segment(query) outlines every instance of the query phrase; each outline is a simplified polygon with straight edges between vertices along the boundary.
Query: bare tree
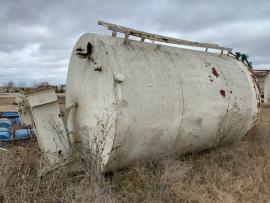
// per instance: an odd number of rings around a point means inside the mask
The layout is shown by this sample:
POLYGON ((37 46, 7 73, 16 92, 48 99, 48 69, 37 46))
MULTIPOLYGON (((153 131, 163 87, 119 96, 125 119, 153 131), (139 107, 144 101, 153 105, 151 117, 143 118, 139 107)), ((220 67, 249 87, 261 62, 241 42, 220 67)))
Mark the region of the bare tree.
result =
POLYGON ((10 92, 13 91, 14 87, 15 89, 15 83, 12 81, 8 81, 10 82, 4 83, 4 87, 6 88, 6 92, 10 92))
POLYGON ((40 87, 46 87, 50 84, 46 81, 43 81, 38 83, 34 82, 33 85, 33 87, 37 87, 35 88, 40 87))

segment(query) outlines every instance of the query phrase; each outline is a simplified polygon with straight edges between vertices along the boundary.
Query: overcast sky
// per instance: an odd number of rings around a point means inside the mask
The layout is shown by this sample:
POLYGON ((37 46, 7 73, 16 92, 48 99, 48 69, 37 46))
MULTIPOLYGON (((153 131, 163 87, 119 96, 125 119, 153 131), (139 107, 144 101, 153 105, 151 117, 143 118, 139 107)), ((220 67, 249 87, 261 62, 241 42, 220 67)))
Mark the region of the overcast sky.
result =
POLYGON ((85 32, 90 32, 110 35, 111 33, 102 27, 97 25, 97 20, 102 20, 154 33, 203 42, 217 43, 223 46, 232 47, 236 51, 247 53, 256 68, 270 68, 270 1, 266 0, 249 1, 245 0, 230 1, 206 0, 158 0, 154 1, 136 0, 116 0, 112 1, 96 0, 75 1, 67 0, 63 1, 51 0, 0 0, 0 84, 7 81, 24 82, 31 84, 35 82, 46 81, 53 83, 65 83, 69 59, 73 47, 77 39, 85 32))

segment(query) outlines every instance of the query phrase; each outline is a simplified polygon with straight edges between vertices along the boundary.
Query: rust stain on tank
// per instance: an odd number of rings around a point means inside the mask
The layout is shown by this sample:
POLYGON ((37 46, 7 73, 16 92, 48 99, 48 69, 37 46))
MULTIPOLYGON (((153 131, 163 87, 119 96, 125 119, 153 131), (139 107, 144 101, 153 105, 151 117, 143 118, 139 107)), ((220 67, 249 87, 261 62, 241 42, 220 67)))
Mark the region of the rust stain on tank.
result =
POLYGON ((213 67, 212 70, 213 75, 218 78, 219 75, 216 69, 213 67))
POLYGON ((256 76, 251 72, 250 74, 253 81, 254 85, 256 85, 256 87, 257 87, 259 91, 261 91, 260 88, 260 87, 257 80, 256 76))
POLYGON ((225 97, 225 90, 220 90, 220 94, 224 97, 225 97))
MULTIPOLYGON (((261 104, 260 94, 261 90, 257 79, 254 73, 250 71, 250 75, 252 79, 254 88, 256 92, 257 106, 257 108, 260 108, 261 104)), ((257 116, 258 118, 259 112, 258 110, 257 116)))

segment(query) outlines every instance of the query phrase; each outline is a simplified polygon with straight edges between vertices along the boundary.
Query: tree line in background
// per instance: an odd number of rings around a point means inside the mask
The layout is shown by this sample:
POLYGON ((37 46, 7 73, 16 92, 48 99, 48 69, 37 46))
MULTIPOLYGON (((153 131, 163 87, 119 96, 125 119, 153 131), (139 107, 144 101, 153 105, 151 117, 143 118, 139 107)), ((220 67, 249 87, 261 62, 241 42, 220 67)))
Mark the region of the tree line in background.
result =
POLYGON ((4 92, 11 92, 9 93, 16 92, 20 92, 22 90, 30 89, 35 88, 46 87, 50 86, 54 87, 57 93, 61 93, 65 92, 65 85, 51 85, 47 82, 45 81, 36 83, 35 81, 31 86, 27 86, 26 83, 22 82, 20 82, 16 85, 13 81, 8 81, 10 82, 3 83, 2 88, 1 86, 1 91, 4 92))

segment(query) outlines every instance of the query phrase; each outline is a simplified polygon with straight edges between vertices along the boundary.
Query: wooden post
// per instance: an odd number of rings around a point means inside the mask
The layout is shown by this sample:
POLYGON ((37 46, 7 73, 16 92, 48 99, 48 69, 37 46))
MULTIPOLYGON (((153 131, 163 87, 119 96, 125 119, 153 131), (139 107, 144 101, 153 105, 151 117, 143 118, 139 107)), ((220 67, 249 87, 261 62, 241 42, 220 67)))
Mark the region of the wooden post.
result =
POLYGON ((127 44, 130 33, 128 30, 125 34, 124 43, 125 44, 127 44))
POLYGON ((113 31, 112 33, 112 37, 116 37, 117 33, 118 32, 113 31))
POLYGON ((221 57, 223 53, 223 49, 222 48, 220 55, 221 57))

